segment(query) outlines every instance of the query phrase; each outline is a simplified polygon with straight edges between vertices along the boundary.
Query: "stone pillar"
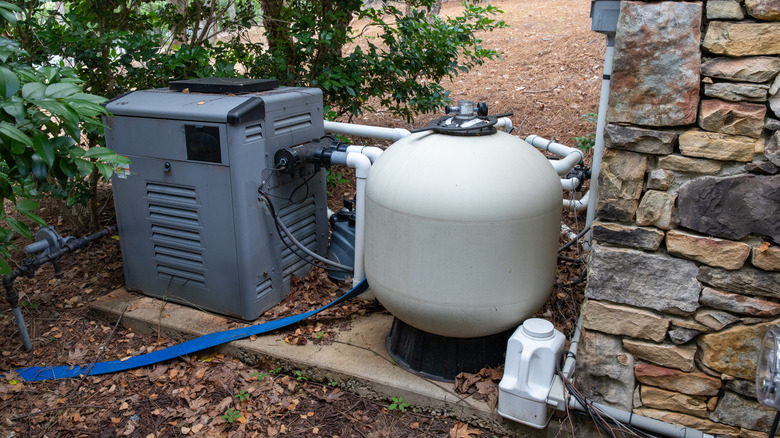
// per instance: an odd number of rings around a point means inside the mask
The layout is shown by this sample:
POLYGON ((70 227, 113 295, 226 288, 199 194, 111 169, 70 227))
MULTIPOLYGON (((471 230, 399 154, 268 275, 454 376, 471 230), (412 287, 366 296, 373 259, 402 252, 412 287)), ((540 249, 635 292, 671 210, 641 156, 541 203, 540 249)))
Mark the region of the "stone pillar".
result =
POLYGON ((590 254, 588 282, 582 316, 584 339, 578 352, 577 380, 586 394, 601 402, 646 416, 716 434, 736 437, 765 435, 775 411, 757 403, 753 385, 759 343, 770 326, 780 323, 780 20, 780 0, 705 0, 701 1, 623 1, 617 30, 615 60, 596 222, 593 227, 594 244, 590 254))

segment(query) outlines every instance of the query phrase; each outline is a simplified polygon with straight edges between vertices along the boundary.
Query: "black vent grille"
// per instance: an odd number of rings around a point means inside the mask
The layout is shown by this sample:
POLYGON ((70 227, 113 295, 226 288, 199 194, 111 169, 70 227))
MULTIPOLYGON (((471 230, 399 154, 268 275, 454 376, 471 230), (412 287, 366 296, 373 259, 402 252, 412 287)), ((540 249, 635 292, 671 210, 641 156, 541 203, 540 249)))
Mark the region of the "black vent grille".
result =
MULTIPOLYGON (((314 197, 310 197, 301 203, 288 205, 281 209, 279 213, 280 220, 285 224, 299 242, 312 251, 317 251, 317 230, 315 216, 315 202, 314 197)), ((294 253, 285 245, 282 250, 282 268, 285 281, 289 281, 292 274, 298 272, 303 268, 307 266, 307 262, 299 257, 294 253)), ((284 237, 284 241, 294 248, 294 246, 287 237, 284 237)))
POLYGON ((205 267, 203 254, 204 250, 201 234, 201 228, 199 211, 200 207, 196 191, 193 187, 146 183, 146 198, 148 205, 148 217, 151 223, 151 231, 154 248, 154 258, 158 276, 172 282, 204 287, 206 283, 205 267))

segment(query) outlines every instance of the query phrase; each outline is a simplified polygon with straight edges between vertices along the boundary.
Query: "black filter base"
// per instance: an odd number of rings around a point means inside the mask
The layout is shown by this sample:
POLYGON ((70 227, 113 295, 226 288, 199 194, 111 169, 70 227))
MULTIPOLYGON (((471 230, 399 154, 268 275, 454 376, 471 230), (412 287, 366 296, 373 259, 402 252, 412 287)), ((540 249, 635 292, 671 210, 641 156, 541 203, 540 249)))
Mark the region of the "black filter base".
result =
POLYGON ((504 364, 508 340, 516 329, 512 329, 498 334, 476 338, 454 338, 432 334, 415 328, 394 317, 392 326, 386 338, 386 348, 392 359, 403 368, 423 377, 439 381, 454 382, 456 375, 462 372, 475 373, 486 367, 496 367, 504 364))

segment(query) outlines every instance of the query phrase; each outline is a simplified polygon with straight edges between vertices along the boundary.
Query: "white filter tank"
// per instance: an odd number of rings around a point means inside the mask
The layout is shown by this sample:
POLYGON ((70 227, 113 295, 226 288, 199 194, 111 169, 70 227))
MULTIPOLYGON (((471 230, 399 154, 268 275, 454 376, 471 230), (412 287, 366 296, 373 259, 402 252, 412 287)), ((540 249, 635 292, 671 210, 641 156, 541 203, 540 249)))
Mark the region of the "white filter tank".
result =
POLYGON ((376 162, 369 173, 366 190, 366 232, 365 269, 367 278, 378 300, 396 317, 412 327, 441 336, 463 338, 488 336, 514 328, 540 308, 547 298, 554 283, 561 216, 562 193, 559 177, 539 151, 517 137, 493 129, 493 133, 472 135, 447 135, 430 131, 413 134, 393 144, 376 162))

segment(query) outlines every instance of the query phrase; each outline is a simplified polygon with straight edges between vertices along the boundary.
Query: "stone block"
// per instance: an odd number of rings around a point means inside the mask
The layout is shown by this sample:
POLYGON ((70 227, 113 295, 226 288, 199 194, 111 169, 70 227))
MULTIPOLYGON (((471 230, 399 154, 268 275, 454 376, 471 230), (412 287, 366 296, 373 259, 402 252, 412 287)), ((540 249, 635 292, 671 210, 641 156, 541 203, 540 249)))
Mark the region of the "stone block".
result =
POLYGON ((633 152, 614 150, 606 150, 603 156, 599 178, 599 198, 597 202, 597 217, 602 219, 623 222, 628 222, 632 221, 639 203, 645 173, 647 166, 647 156, 633 152))
POLYGON ((780 169, 775 165, 767 161, 761 162, 747 163, 744 168, 745 172, 758 175, 772 175, 777 174, 780 169))
POLYGON ((755 138, 759 138, 763 129, 764 121, 766 114, 766 106, 762 104, 735 102, 728 102, 716 99, 702 100, 698 120, 698 126, 707 131, 755 138))
POLYGON ((607 124, 605 131, 605 146, 609 148, 626 150, 639 153, 655 154, 660 155, 672 154, 677 137, 677 133, 672 132, 612 124, 607 124))
POLYGON ((671 155, 659 158, 659 167, 666 170, 673 171, 693 173, 704 174, 717 174, 722 169, 722 163, 710 160, 686 157, 677 155, 671 155))
POLYGON ((745 295, 780 298, 780 273, 763 271, 746 266, 737 271, 731 271, 705 266, 699 268, 698 280, 710 286, 719 290, 745 295))
POLYGON ((647 189, 652 190, 658 190, 665 191, 669 189, 674 178, 674 173, 670 171, 663 169, 653 169, 649 174, 647 184, 647 189))
POLYGON ((756 392, 755 379, 751 380, 736 379, 732 380, 726 381, 725 386, 726 391, 734 392, 744 397, 751 399, 755 401, 756 399, 756 392))
POLYGON ((624 410, 630 410, 632 403, 632 395, 635 384, 634 371, 634 357, 623 349, 620 338, 584 329, 578 346, 577 369, 575 377, 577 387, 591 400, 624 410))
POLYGON ((780 21, 780 0, 745 0, 745 6, 749 15, 760 20, 775 21, 780 21))
POLYGON ((696 330, 687 329, 685 328, 676 327, 670 329, 668 333, 670 340, 676 345, 682 345, 688 343, 701 333, 696 330))
POLYGON ((765 318, 780 315, 780 303, 749 297, 743 295, 724 292, 714 289, 705 287, 702 292, 700 299, 700 304, 714 308, 742 315, 765 318))
POLYGON ((770 88, 769 93, 770 97, 768 103, 769 101, 769 106, 772 112, 775 117, 780 117, 780 90, 777 89, 780 88, 780 74, 775 79, 772 86, 770 88))
POLYGON ((754 400, 742 397, 732 392, 725 391, 716 408, 710 415, 710 419, 717 422, 727 424, 732 426, 755 430, 767 430, 771 427, 772 421, 777 411, 769 407, 765 406, 754 400))
POLYGON ((770 117, 766 117, 764 121, 764 125, 765 129, 772 131, 780 131, 780 120, 770 117))
POLYGON ((699 96, 701 59, 700 52, 702 4, 694 2, 670 2, 648 3, 637 1, 623 1, 618 22, 611 86, 610 104, 607 116, 608 121, 618 123, 622 122, 646 126, 677 126, 690 124, 695 121, 699 96))
POLYGON ((756 267, 762 270, 767 271, 780 272, 780 247, 766 243, 752 249, 751 263, 756 267))
POLYGON ((688 329, 697 331, 702 332, 708 332, 712 330, 709 327, 698 322, 694 319, 689 317, 669 316, 671 327, 676 327, 688 329))
POLYGON ((682 226, 701 233, 731 240, 740 240, 752 233, 771 237, 776 242, 780 242, 780 175, 765 176, 753 175, 740 175, 731 177, 702 177, 684 184, 678 192, 677 209, 679 221, 682 226))
POLYGON ((705 96, 732 102, 767 102, 769 86, 761 84, 737 83, 727 83, 721 82, 719 83, 705 84, 704 91, 705 96))
POLYGON ((647 364, 637 364, 634 370, 635 379, 643 384, 655 386, 661 388, 694 396, 713 396, 717 395, 722 384, 721 380, 707 375, 698 371, 694 371, 689 373, 674 369, 647 364))
POLYGON ((739 1, 733 0, 711 0, 706 3, 706 16, 708 20, 716 20, 720 19, 735 20, 741 20, 745 18, 739 1))
POLYGON ((634 307, 618 305, 602 301, 586 300, 582 310, 582 323, 585 328, 609 334, 627 336, 634 338, 645 339, 660 342, 664 340, 669 324, 669 320, 652 312, 634 307))
POLYGON ((739 318, 727 312, 719 310, 709 309, 698 309, 694 315, 694 319, 706 326, 713 331, 718 331, 740 320, 739 318))
POLYGON ((690 259, 712 266, 732 270, 742 268, 750 253, 750 246, 744 243, 692 234, 677 230, 667 232, 666 243, 667 250, 670 254, 690 259))
POLYGON ((647 226, 652 225, 664 230, 668 230, 676 225, 676 216, 674 207, 677 194, 653 190, 649 190, 644 194, 636 212, 637 222, 638 226, 647 226))
POLYGON ((678 369, 687 372, 694 371, 694 358, 697 349, 695 345, 676 345, 669 343, 664 343, 660 344, 636 340, 628 338, 623 338, 623 345, 624 349, 635 356, 635 357, 660 366, 678 369))
POLYGON ((747 326, 734 326, 719 332, 702 335, 697 339, 699 350, 698 358, 705 367, 727 375, 745 379, 755 379, 759 352, 762 340, 769 328, 777 324, 780 320, 775 320, 770 322, 747 326))
POLYGON ((592 225, 593 235, 594 239, 599 242, 639 249, 654 251, 658 249, 664 237, 664 233, 656 228, 644 228, 631 225, 625 225, 613 223, 609 223, 597 221, 592 225))
POLYGON ((780 23, 755 23, 712 21, 707 28, 702 45, 705 50, 715 54, 730 56, 773 55, 780 54, 780 23))
POLYGON ((706 417, 707 413, 707 398, 702 396, 692 396, 673 391, 669 391, 651 386, 646 385, 642 385, 640 391, 640 398, 644 407, 673 411, 701 417, 706 417))
POLYGON ((769 138, 765 144, 764 153, 765 157, 773 164, 776 166, 780 166, 780 131, 775 131, 769 138))
POLYGON ((760 83, 768 82, 780 72, 780 58, 763 56, 758 56, 754 57, 735 58, 725 57, 719 57, 713 58, 703 63, 701 69, 703 75, 721 79, 725 79, 730 81, 760 83))
POLYGON ((697 309, 701 286, 695 278, 698 271, 695 263, 663 254, 652 254, 629 249, 611 248, 600 245, 592 247, 587 287, 585 293, 589 299, 604 300, 681 315, 690 315, 697 309))
POLYGON ((729 426, 717 423, 707 419, 691 415, 675 412, 645 408, 633 409, 636 414, 659 420, 667 423, 676 424, 707 433, 719 436, 728 436, 735 437, 741 432, 739 428, 729 426))
POLYGON ((689 130, 680 135, 679 142, 680 150, 683 155, 688 156, 718 160, 727 161, 749 162, 753 160, 756 143, 760 141, 763 146, 763 140, 745 136, 724 134, 720 133, 695 130, 689 130))

